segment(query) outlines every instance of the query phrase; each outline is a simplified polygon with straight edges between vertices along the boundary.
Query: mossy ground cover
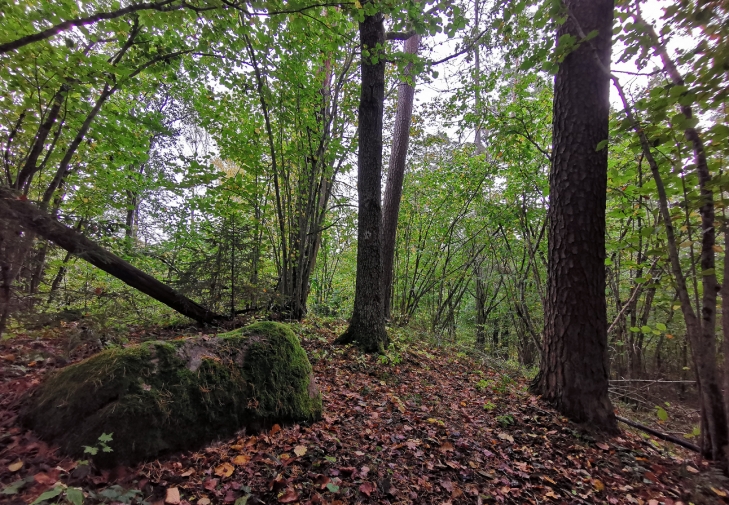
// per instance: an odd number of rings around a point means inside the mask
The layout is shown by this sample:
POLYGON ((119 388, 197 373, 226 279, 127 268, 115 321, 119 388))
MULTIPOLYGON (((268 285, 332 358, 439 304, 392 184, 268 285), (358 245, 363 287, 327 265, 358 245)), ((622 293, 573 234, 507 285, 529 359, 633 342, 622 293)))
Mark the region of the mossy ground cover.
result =
POLYGON ((124 348, 112 348, 59 371, 26 396, 20 419, 43 439, 58 444, 65 453, 80 457, 85 446, 93 446, 102 433, 113 433, 112 452, 100 452, 96 455, 97 463, 107 466, 137 462, 169 452, 193 448, 244 428, 256 430, 277 423, 312 422, 321 416, 321 401, 306 354, 290 328, 280 323, 262 322, 225 334, 169 341, 152 341, 124 348))

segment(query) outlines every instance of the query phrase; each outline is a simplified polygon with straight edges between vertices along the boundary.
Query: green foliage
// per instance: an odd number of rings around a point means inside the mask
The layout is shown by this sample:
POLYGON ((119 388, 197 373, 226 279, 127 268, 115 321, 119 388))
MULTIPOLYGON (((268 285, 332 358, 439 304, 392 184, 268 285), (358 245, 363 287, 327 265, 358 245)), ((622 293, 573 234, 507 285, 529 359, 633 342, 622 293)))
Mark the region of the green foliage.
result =
POLYGON ((102 433, 99 437, 96 444, 93 446, 84 446, 84 454, 88 454, 91 456, 96 456, 100 450, 105 453, 113 452, 113 449, 107 443, 112 441, 112 434, 102 433))

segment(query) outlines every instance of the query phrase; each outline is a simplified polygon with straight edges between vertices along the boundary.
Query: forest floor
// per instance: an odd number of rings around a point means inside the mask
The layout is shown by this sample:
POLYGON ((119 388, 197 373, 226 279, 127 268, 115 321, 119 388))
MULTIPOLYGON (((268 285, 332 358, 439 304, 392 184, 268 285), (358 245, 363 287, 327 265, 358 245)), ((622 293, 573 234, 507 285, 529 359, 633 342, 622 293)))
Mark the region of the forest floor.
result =
MULTIPOLYGON (((324 400, 324 419, 310 426, 275 426, 265 433, 241 434, 194 452, 178 454, 137 466, 101 471, 63 456, 17 424, 18 398, 54 368, 89 354, 93 349, 85 344, 70 350, 68 340, 74 325, 19 335, 0 342, 0 503, 31 503, 43 493, 56 494, 48 503, 59 501, 65 486, 84 490, 85 503, 216 504, 298 503, 307 504, 384 503, 458 504, 463 503, 545 503, 674 504, 729 503, 729 482, 706 461, 673 445, 626 430, 620 436, 600 441, 566 420, 528 392, 526 379, 512 372, 488 368, 452 348, 437 348, 402 339, 387 356, 364 355, 354 348, 330 344, 344 327, 333 322, 311 321, 297 328, 314 368, 324 400)), ((157 329, 131 332, 130 341, 179 337, 179 331, 157 329)))

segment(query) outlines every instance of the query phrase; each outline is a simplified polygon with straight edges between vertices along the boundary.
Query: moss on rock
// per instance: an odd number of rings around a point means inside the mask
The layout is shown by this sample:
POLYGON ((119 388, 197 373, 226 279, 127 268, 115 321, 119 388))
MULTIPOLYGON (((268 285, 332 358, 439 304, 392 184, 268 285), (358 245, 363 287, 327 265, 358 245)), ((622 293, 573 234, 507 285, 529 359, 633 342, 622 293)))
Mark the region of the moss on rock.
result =
POLYGON ((83 455, 83 446, 94 446, 102 433, 113 433, 112 453, 98 452, 97 463, 105 466, 142 461, 167 452, 194 448, 245 427, 255 430, 277 423, 310 422, 321 418, 322 402, 307 357, 297 338, 288 326, 273 322, 260 322, 238 330, 213 337, 201 337, 166 342, 154 341, 126 348, 112 348, 57 372, 25 397, 20 420, 45 440, 58 444, 65 453, 75 457, 83 455))

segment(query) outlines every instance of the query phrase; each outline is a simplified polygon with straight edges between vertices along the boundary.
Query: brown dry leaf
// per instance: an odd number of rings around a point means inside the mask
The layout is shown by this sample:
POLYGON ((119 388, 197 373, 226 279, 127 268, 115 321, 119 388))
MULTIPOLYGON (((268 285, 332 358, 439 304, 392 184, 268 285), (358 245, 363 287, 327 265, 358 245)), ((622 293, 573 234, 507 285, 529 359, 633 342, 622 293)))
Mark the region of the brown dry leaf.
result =
POLYGON ((330 481, 329 477, 326 476, 322 474, 317 474, 319 475, 316 475, 313 481, 319 488, 320 489, 324 489, 329 482, 330 481))
POLYGON ((45 473, 42 472, 37 474, 34 477, 35 482, 36 482, 43 485, 48 485, 52 484, 56 482, 56 480, 45 473))
POLYGON ((234 473, 234 468, 231 464, 226 462, 216 467, 214 472, 216 476, 223 477, 229 477, 234 473))
POLYGON ((232 461, 233 464, 238 465, 244 465, 250 462, 251 458, 250 456, 242 454, 235 456, 232 461))
POLYGON ((601 480, 598 479, 594 479, 592 483, 593 483, 594 488, 599 492, 603 491, 605 489, 605 485, 604 484, 601 480))
POLYGON ((181 474, 179 475, 182 477, 188 477, 194 474, 195 472, 195 471, 192 467, 181 474))
POLYGON ((168 505, 179 505, 181 501, 180 497, 180 493, 178 488, 169 488, 166 490, 166 494, 164 503, 168 505))
POLYGON ((444 453, 455 450, 453 446, 450 442, 446 441, 440 446, 439 451, 443 453, 444 453))
POLYGON ((204 481, 203 482, 203 487, 208 490, 211 491, 215 490, 218 484, 219 480, 220 479, 215 479, 209 478, 204 481))
POLYGON ((506 440, 512 443, 514 442, 514 437, 506 433, 499 433, 497 437, 503 440, 506 440))
POLYGON ((23 461, 19 460, 7 466, 7 469, 11 472, 16 472, 22 468, 23 466, 23 461))
POLYGON ((605 443, 601 442, 598 442, 597 444, 596 442, 596 446, 601 449, 606 451, 610 449, 609 445, 605 443))
POLYGON ((274 424, 271 428, 269 434, 272 436, 276 434, 281 431, 281 429, 280 425, 276 424, 274 424))
POLYGON ((376 490, 376 487, 370 482, 364 482, 360 485, 359 490, 360 492, 368 497, 370 497, 372 493, 376 490))
POLYGON ((306 446, 300 445, 296 445, 294 449, 294 454, 295 452, 296 456, 300 457, 306 454, 307 450, 306 446))
POLYGON ((283 494, 278 497, 278 501, 281 503, 291 503, 297 501, 299 498, 299 496, 293 488, 288 488, 283 494))
POLYGON ((442 480, 439 482, 440 486, 444 488, 447 492, 452 493, 453 493, 454 488, 452 483, 450 480, 444 479, 446 480, 442 480))
POLYGON ((205 497, 201 497, 197 502, 197 505, 210 505, 211 502, 209 498, 205 497))
POLYGON ((686 470, 691 473, 697 474, 701 472, 695 468, 687 465, 686 470))

